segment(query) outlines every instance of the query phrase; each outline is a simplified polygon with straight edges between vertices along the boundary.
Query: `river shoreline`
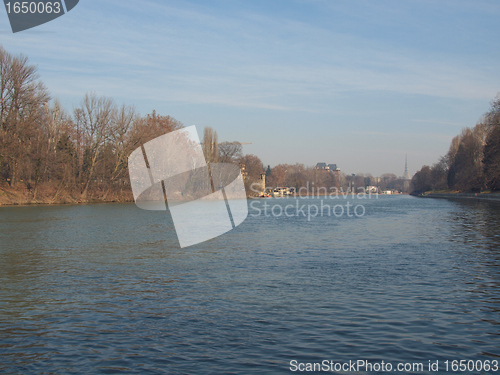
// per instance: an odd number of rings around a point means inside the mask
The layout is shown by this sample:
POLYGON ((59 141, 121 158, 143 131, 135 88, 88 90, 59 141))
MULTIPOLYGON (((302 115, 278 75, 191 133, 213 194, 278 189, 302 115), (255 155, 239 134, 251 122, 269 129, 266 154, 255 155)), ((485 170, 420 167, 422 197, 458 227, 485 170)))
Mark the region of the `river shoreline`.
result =
POLYGON ((121 190, 116 191, 108 190, 98 190, 90 192, 85 196, 79 192, 63 189, 56 189, 52 187, 43 187, 35 194, 25 188, 13 188, 9 186, 0 186, 0 207, 26 206, 45 205, 73 205, 90 204, 113 203, 128 203, 134 201, 131 191, 121 190))
POLYGON ((421 194, 415 196, 423 198, 451 199, 464 200, 476 200, 489 201, 500 202, 500 193, 425 193, 421 194))

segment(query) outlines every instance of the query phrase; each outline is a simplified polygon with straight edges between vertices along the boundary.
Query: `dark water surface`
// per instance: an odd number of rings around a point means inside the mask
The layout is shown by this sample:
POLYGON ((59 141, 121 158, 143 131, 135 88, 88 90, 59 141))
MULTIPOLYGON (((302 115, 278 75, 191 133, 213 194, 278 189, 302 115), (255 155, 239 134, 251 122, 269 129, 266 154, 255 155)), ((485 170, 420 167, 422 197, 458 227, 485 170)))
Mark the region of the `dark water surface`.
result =
MULTIPOLYGON (((180 250, 172 224, 164 213, 138 210, 133 204, 73 206, 0 208, 0 374, 96 374, 100 373, 175 374, 259 374, 290 373, 290 362, 352 361, 425 363, 439 361, 439 373, 446 373, 444 360, 500 361, 500 206, 496 204, 386 196, 364 201, 349 198, 352 204, 363 204, 367 213, 361 217, 318 216, 310 219, 290 210, 291 217, 255 216, 266 201, 269 206, 295 204, 295 199, 256 200, 246 222, 228 234, 193 247, 180 250)), ((299 203, 320 205, 320 199, 308 199, 299 203)), ((333 206, 347 201, 324 201, 333 206)), ((460 373, 495 373, 482 371, 466 371, 460 373)))

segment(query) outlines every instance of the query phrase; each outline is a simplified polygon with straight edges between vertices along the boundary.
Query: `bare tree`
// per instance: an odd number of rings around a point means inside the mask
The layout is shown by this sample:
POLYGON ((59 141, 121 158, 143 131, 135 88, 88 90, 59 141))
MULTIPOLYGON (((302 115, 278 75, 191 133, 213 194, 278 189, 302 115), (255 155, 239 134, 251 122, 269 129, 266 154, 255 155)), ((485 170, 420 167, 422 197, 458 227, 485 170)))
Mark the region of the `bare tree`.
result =
POLYGON ((411 188, 413 192, 418 194, 423 193, 432 189, 432 185, 431 168, 428 166, 423 166, 420 171, 417 172, 413 177, 411 181, 411 188))
POLYGON ((219 158, 218 137, 217 132, 210 127, 204 127, 204 136, 202 144, 203 152, 207 163, 217 163, 219 158))
POLYGON ((465 128, 460 136, 458 149, 452 160, 449 170, 448 177, 449 187, 461 191, 480 191, 484 186, 483 166, 482 162, 484 155, 484 150, 486 131, 486 126, 483 124, 477 124, 473 129, 465 128))
POLYGON ((294 187, 298 190, 302 187, 306 187, 308 182, 313 183, 315 176, 315 171, 311 168, 306 168, 303 164, 297 163, 294 165, 286 165, 286 176, 284 185, 290 187, 294 187))
POLYGON ((37 135, 37 149, 31 156, 35 165, 34 172, 31 177, 33 190, 33 199, 36 199, 39 184, 44 181, 48 182, 54 179, 60 178, 62 183, 68 184, 70 180, 74 181, 73 177, 74 173, 74 160, 61 160, 58 146, 63 138, 67 138, 67 142, 71 142, 69 135, 73 129, 73 123, 69 117, 64 111, 57 100, 51 105, 45 105, 43 116, 41 117, 40 128, 37 135))
POLYGON ((437 191, 441 190, 445 190, 448 188, 447 181, 448 170, 446 158, 445 157, 441 157, 440 161, 432 166, 431 171, 431 176, 432 190, 437 191))
POLYGON ((500 96, 499 94, 492 103, 490 112, 486 115, 487 135, 483 161, 484 165, 485 181, 487 188, 493 191, 497 191, 500 190, 500 96))
POLYGON ((179 121, 170 116, 166 116, 158 115, 153 109, 153 112, 143 117, 137 117, 134 119, 132 129, 130 130, 129 141, 131 149, 132 150, 149 141, 157 137, 170 132, 183 128, 183 124, 179 121))
POLYGON ((264 171, 262 162, 256 155, 248 154, 239 159, 239 165, 241 169, 244 180, 245 186, 247 190, 247 193, 250 193, 252 184, 260 179, 261 175, 264 171))
POLYGON ((111 140, 113 147, 113 169, 111 173, 110 180, 113 182, 125 175, 127 171, 127 159, 129 155, 133 150, 131 143, 129 141, 129 135, 137 115, 133 107, 122 105, 119 109, 114 112, 113 122, 111 132, 111 140))
POLYGON ((83 196, 86 196, 90 184, 93 178, 99 154, 111 136, 115 107, 113 100, 103 96, 99 97, 94 93, 89 94, 87 93, 84 98, 80 107, 75 109, 74 114, 75 120, 79 134, 81 134, 83 147, 82 164, 81 168, 84 175, 84 185, 83 196))
POLYGON ((265 177, 267 178, 266 184, 270 187, 274 187, 283 186, 285 185, 286 178, 286 174, 288 166, 285 164, 278 164, 278 165, 272 168, 270 176, 265 177))
POLYGON ((13 187, 22 177, 21 172, 30 178, 27 174, 31 171, 29 164, 29 154, 33 152, 36 141, 36 135, 39 130, 43 109, 50 98, 45 86, 39 81, 36 66, 29 64, 27 58, 23 56, 15 57, 8 53, 0 45, 0 168, 13 187))
POLYGON ((218 144, 219 156, 219 162, 224 163, 237 163, 238 159, 242 158, 242 144, 238 142, 223 142, 218 144))

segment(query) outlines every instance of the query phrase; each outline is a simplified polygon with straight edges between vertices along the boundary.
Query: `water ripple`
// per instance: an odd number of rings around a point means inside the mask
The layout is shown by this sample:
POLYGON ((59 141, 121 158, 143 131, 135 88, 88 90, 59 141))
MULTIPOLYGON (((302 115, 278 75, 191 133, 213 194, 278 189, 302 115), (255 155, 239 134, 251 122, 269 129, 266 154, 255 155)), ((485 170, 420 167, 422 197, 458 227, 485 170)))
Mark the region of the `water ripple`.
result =
MULTIPOLYGON (((497 205, 473 202, 455 202, 405 197, 384 197, 363 202, 367 214, 359 218, 318 217, 310 221, 303 217, 250 217, 231 233, 191 248, 179 249, 170 219, 161 213, 140 211, 133 205, 113 205, 0 208, 0 355, 0 372, 8 374, 98 373, 177 374, 196 373, 213 374, 289 373, 290 360, 305 362, 364 360, 394 362, 465 359, 499 359, 500 327, 500 211, 497 205)), ((271 204, 286 205, 289 200, 270 200, 271 204)))

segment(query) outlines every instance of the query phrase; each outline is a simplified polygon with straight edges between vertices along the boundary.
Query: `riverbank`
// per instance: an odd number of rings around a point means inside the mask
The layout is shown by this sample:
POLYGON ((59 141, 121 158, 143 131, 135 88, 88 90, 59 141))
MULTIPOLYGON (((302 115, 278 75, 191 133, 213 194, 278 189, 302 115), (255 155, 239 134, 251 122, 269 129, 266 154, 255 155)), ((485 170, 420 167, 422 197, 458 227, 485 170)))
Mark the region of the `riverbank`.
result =
POLYGON ((35 205, 81 204, 94 203, 115 203, 134 202, 130 189, 113 190, 109 189, 102 189, 96 188, 84 195, 80 192, 69 189, 65 189, 58 186, 45 185, 40 187, 35 191, 29 190, 25 187, 21 185, 17 188, 13 188, 8 185, 2 185, 0 188, 0 206, 35 205))
MULTIPOLYGON (((134 198, 130 187, 125 187, 119 190, 108 188, 101 188, 95 187, 85 195, 80 192, 73 189, 62 188, 56 185, 41 185, 36 191, 27 189, 24 185, 20 185, 15 189, 6 184, 0 186, 0 206, 50 205, 72 204, 75 205, 80 204, 103 203, 127 203, 134 202, 134 198)), ((247 193, 247 198, 257 198, 252 196, 247 193)))
POLYGON ((500 193, 456 193, 452 192, 446 193, 439 193, 430 192, 421 194, 415 196, 425 198, 453 199, 460 199, 477 200, 481 200, 496 201, 500 202, 500 193))

